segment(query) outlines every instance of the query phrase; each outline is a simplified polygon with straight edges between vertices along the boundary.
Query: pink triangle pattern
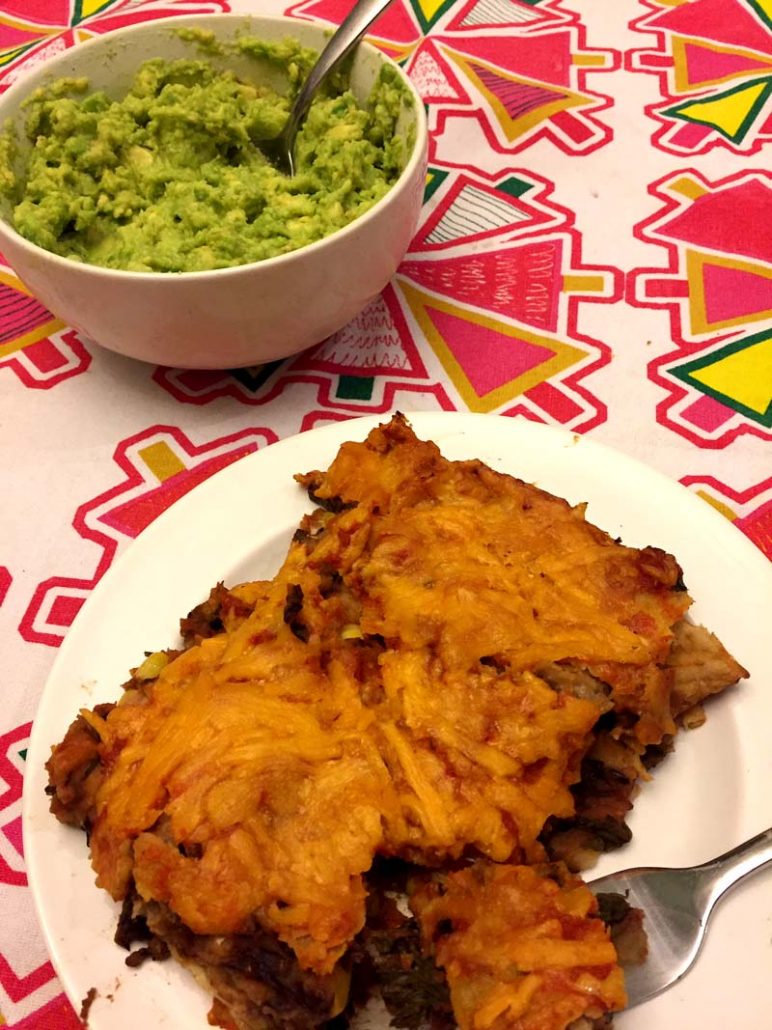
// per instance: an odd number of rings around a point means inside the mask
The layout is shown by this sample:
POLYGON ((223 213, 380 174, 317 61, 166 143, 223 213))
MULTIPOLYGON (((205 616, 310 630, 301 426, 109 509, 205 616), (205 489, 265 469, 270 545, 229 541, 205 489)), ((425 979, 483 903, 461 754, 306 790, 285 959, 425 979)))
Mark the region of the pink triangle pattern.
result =
POLYGON ((501 68, 504 73, 560 87, 570 88, 572 79, 572 49, 577 49, 571 33, 565 26, 558 30, 537 34, 518 36, 510 35, 470 36, 461 39, 453 37, 434 37, 440 42, 461 53, 468 59, 483 61, 501 68))
POLYGON ((736 318, 751 317, 760 313, 772 310, 772 279, 743 269, 706 263, 703 270, 703 277, 707 320, 711 323, 721 322, 736 318))
POLYGON ((10 50, 15 47, 27 45, 33 43, 41 37, 36 29, 24 28, 19 26, 6 23, 0 23, 0 48, 5 51, 10 50))
POLYGON ((346 374, 353 371, 361 375, 387 374, 405 376, 426 377, 426 372, 422 362, 408 335, 400 331, 383 296, 379 296, 353 320, 306 355, 302 355, 292 367, 296 369, 317 369, 339 374, 346 374))
POLYGON ((735 524, 772 560, 772 498, 758 509, 747 516, 742 517, 736 520, 735 524))
POLYGON ((558 99, 562 99, 566 96, 565 92, 554 90, 542 85, 534 85, 514 80, 497 74, 486 67, 470 62, 470 66, 478 76, 483 84, 502 104, 510 118, 514 120, 558 99))
POLYGON ((553 357, 552 350, 509 336, 490 328, 438 309, 427 307, 427 311, 440 334, 479 396, 483 396, 495 389, 508 383, 553 357))
POLYGON ((429 102, 442 100, 451 102, 465 99, 454 86, 440 64, 427 48, 419 52, 410 68, 410 75, 423 100, 429 102))
POLYGON ((698 248, 716 250, 772 263, 772 233, 768 230, 772 223, 772 188, 758 179, 754 178, 699 197, 684 210, 659 226, 659 233, 698 248))
POLYGON ((405 261, 399 271, 425 288, 453 298, 461 303, 484 307, 538 328, 552 330, 556 328, 561 285, 562 241, 557 239, 537 241, 495 250, 470 253, 455 258, 405 261))
POLYGON ((648 377, 664 393, 657 405, 657 423, 701 447, 722 448, 745 435, 771 440, 768 429, 747 413, 701 391, 697 382, 679 380, 677 370, 696 350, 707 352, 736 337, 737 328, 729 329, 725 323, 744 323, 740 330, 752 333, 766 323, 772 289, 762 267, 754 268, 757 263, 771 264, 772 244, 768 230, 772 213, 772 179, 761 171, 738 173, 712 182, 691 167, 684 173, 671 173, 649 185, 649 193, 660 201, 661 208, 633 227, 633 235, 644 242, 657 244, 667 251, 658 268, 646 267, 630 270, 627 280, 627 299, 632 306, 667 310, 673 346, 648 362, 648 377))
POLYGON ((0 282, 0 345, 18 338, 40 326, 52 321, 53 315, 33 297, 7 284, 0 282))
POLYGON ((23 857, 24 853, 23 849, 22 828, 22 824, 21 815, 2 827, 2 832, 20 856, 23 857))
MULTIPOLYGON (((378 39, 385 39, 401 45, 410 45, 420 37, 419 29, 410 11, 409 4, 393 3, 386 11, 377 18, 368 31, 368 35, 378 39)), ((340 24, 351 10, 350 0, 302 0, 287 8, 285 13, 290 16, 303 18, 307 20, 315 18, 336 25, 340 24)))
POLYGON ((625 58, 628 69, 654 75, 658 77, 660 99, 645 106, 645 113, 658 124, 651 138, 653 146, 667 153, 682 156, 706 153, 715 148, 745 155, 757 153, 772 139, 772 118, 762 109, 753 109, 740 137, 733 139, 726 136, 715 125, 690 123, 681 112, 683 103, 717 100, 723 93, 753 76, 768 75, 772 70, 772 32, 752 8, 757 0, 691 0, 673 5, 673 0, 639 0, 648 11, 629 23, 632 29, 645 35, 648 43, 640 50, 629 50, 625 58), (653 34, 656 39, 654 46, 650 41, 653 34))
POLYGON ((61 24, 59 25, 69 24, 70 8, 70 0, 19 0, 3 0, 3 12, 6 16, 27 21, 36 21, 42 25, 61 24))
POLYGON ((733 522, 734 526, 746 534, 750 540, 772 561, 772 478, 768 478, 743 490, 738 490, 712 476, 698 475, 691 475, 682 478, 681 483, 700 493, 708 492, 728 505, 737 515, 733 522))
POLYGON ((727 77, 753 73, 770 69, 770 62, 737 53, 729 53, 712 50, 695 43, 687 43, 684 49, 687 63, 689 81, 697 85, 727 77))
POLYGON ((469 103, 470 99, 464 87, 450 63, 432 38, 424 38, 415 50, 407 67, 408 73, 418 89, 424 101, 429 104, 437 104, 441 107, 444 102, 452 105, 469 103))
POLYGON ((665 29, 684 36, 708 39, 718 43, 755 49, 764 54, 769 54, 769 35, 745 3, 734 0, 690 0, 690 2, 669 8, 647 21, 647 28, 665 29))

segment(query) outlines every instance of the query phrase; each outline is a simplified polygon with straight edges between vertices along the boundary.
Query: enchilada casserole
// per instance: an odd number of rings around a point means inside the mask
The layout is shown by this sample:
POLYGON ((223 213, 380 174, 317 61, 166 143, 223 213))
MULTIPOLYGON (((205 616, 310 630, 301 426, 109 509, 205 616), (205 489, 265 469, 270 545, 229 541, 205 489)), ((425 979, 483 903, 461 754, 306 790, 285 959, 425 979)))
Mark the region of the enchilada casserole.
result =
POLYGON ((584 509, 474 461, 448 461, 398 414, 361 443, 344 443, 329 469, 296 476, 316 507, 302 520, 274 579, 226 588, 222 584, 181 623, 181 648, 149 656, 134 671, 118 702, 82 711, 48 761, 52 810, 58 819, 86 829, 97 884, 122 905, 119 943, 143 945, 129 960, 172 954, 204 982, 214 999, 210 1022, 239 1030, 344 1026, 370 993, 380 991, 397 1026, 456 1026, 478 1030, 560 1030, 603 1026, 626 1003, 618 956, 592 895, 575 875, 599 853, 630 839, 625 819, 637 787, 670 746, 680 720, 696 721, 701 701, 747 675, 713 635, 686 620, 691 601, 675 558, 655 547, 629 548, 586 521, 584 509), (386 867, 395 875, 411 909, 395 905, 386 867))

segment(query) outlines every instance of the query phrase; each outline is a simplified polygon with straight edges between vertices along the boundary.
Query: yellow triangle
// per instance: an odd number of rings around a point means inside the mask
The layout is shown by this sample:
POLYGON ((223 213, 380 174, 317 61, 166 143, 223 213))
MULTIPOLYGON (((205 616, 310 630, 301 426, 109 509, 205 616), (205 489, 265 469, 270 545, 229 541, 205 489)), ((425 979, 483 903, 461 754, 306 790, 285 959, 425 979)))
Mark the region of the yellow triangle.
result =
MULTIPOLYGON (((0 51, 0 66, 11 63, 13 61, 24 52, 25 46, 19 46, 12 49, 4 51, 0 51)), ((4 1024, 0 1023, 0 1027, 4 1024)))
POLYGON ((730 354, 709 366, 692 371, 690 375, 692 379, 762 415, 766 413, 772 401, 772 338, 760 341, 754 345, 730 354))
POLYGON ((707 124, 719 129, 731 138, 737 135, 753 106, 767 87, 767 83, 763 81, 749 85, 743 89, 725 95, 710 101, 702 101, 679 106, 678 112, 692 120, 707 124))
POLYGON ((419 6, 426 22, 430 23, 443 5, 446 0, 418 0, 419 6))
POLYGON ((526 329, 520 325, 514 325, 489 314, 456 304, 420 289, 398 274, 396 282, 415 319, 467 407, 472 411, 488 412, 500 407, 529 390, 587 357, 586 352, 568 343, 526 329), (500 334, 503 340, 510 338, 515 346, 521 340, 552 352, 553 356, 536 367, 523 372, 515 378, 482 394, 476 389, 463 367, 438 329, 431 315, 432 311, 443 313, 500 334))
POLYGON ((755 0, 755 5, 772 21, 772 0, 755 0))
POLYGON ((82 0, 81 7, 82 17, 88 17, 97 13, 105 7, 109 5, 110 0, 82 0))

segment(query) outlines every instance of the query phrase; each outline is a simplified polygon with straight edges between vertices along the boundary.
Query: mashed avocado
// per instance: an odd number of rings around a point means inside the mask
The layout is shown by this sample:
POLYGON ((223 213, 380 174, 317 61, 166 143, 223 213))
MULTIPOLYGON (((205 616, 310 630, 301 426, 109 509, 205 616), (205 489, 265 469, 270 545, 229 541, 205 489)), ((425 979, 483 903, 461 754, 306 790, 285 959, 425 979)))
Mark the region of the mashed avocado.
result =
MULTIPOLYGON (((409 146, 394 130, 402 105, 412 101, 392 68, 384 67, 364 110, 339 76, 314 101, 296 143, 296 176, 286 178, 265 160, 255 143, 278 136, 288 116, 290 105, 316 54, 290 39, 273 45, 244 37, 234 44, 241 55, 284 69, 290 87, 287 96, 233 73, 214 70, 206 59, 148 60, 139 68, 125 97, 117 100, 90 90, 86 79, 63 79, 35 92, 27 101, 26 134, 30 143, 22 170, 15 166, 12 139, 0 139, 0 189, 13 199, 12 225, 28 240, 60 255, 98 265, 136 271, 189 272, 232 266, 280 255, 331 234, 363 213, 387 192, 401 172, 409 146)), ((210 41, 209 50, 222 51, 222 44, 210 41)), ((208 41, 198 39, 200 53, 208 41)))

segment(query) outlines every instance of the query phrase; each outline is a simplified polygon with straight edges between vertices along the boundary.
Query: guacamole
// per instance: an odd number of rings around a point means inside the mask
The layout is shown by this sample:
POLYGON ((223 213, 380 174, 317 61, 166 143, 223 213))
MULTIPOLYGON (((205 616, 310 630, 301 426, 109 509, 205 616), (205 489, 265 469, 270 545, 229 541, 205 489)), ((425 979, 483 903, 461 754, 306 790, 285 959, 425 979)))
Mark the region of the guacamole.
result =
MULTIPOLYGON (((90 90, 86 79, 62 79, 34 93, 26 102, 26 134, 31 146, 18 147, 24 166, 19 169, 10 136, 0 141, 0 189, 12 198, 12 226, 31 242, 65 257, 112 268, 146 272, 192 272, 239 265, 276 256, 314 242, 351 222, 379 200, 399 177, 410 146, 395 130, 402 105, 413 102, 392 67, 384 67, 363 110, 340 74, 316 96, 295 145, 296 174, 290 179, 266 161, 256 144, 280 134, 295 94, 317 55, 292 39, 272 44, 244 37, 228 45, 257 64, 254 80, 216 69, 206 60, 207 39, 197 39, 198 54, 188 59, 146 61, 138 70, 126 95, 117 100, 90 90), (282 68, 289 86, 286 96, 260 83, 259 63, 282 68)), ((221 54, 223 45, 211 39, 207 50, 221 54)))

